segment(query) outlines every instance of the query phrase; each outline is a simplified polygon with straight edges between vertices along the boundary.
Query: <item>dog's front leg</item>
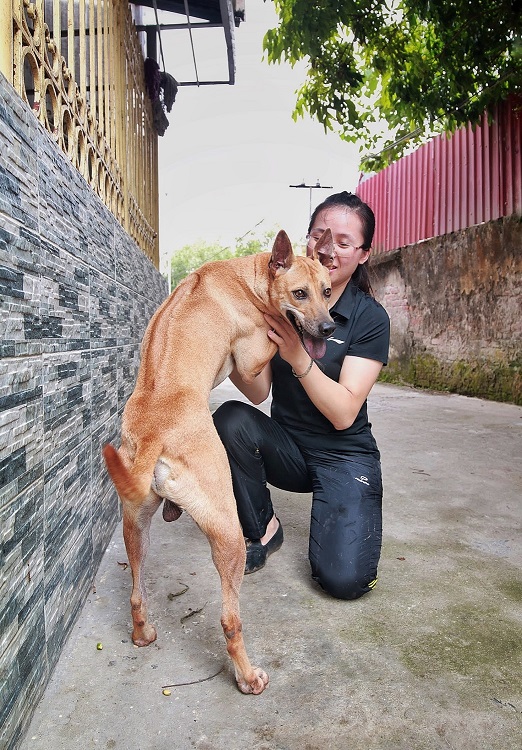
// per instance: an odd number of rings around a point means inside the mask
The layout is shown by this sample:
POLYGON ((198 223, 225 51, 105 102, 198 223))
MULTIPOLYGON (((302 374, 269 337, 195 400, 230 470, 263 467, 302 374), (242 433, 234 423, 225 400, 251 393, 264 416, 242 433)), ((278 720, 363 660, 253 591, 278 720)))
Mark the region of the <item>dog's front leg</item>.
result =
POLYGON ((133 625, 132 640, 136 646, 146 646, 156 640, 157 635, 154 626, 148 621, 147 598, 143 577, 144 564, 150 542, 150 526, 152 517, 161 503, 161 499, 151 493, 143 503, 139 504, 129 501, 122 501, 123 507, 123 533, 128 559, 132 573, 133 585, 130 602, 133 625))

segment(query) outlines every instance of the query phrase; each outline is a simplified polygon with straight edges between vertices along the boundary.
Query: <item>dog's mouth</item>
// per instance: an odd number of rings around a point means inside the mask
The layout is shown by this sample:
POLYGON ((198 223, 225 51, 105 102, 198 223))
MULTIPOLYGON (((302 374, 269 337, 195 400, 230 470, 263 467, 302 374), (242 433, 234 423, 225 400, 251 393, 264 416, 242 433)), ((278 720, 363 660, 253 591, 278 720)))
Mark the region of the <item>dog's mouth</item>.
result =
POLYGON ((292 312, 287 311, 286 315, 299 336, 299 337, 304 348, 312 359, 320 359, 326 354, 326 339, 322 337, 317 337, 313 336, 306 331, 297 318, 292 312))

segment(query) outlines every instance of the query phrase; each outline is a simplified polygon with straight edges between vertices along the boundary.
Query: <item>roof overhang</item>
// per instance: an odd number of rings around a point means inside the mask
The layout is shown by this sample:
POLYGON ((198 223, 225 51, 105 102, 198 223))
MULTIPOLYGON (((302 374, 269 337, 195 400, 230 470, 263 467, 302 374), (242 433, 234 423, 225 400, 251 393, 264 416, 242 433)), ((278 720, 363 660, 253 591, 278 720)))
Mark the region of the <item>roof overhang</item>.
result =
POLYGON ((162 12, 162 19, 166 18, 164 13, 172 14, 172 23, 166 22, 142 24, 137 23, 137 31, 147 33, 147 56, 157 59, 156 48, 156 35, 177 30, 188 30, 190 34, 193 29, 222 27, 226 44, 228 71, 228 80, 199 80, 196 72, 196 79, 192 81, 178 81, 178 86, 192 86, 226 84, 234 85, 235 81, 235 42, 234 31, 245 18, 245 0, 130 0, 131 4, 138 8, 147 8, 162 12))

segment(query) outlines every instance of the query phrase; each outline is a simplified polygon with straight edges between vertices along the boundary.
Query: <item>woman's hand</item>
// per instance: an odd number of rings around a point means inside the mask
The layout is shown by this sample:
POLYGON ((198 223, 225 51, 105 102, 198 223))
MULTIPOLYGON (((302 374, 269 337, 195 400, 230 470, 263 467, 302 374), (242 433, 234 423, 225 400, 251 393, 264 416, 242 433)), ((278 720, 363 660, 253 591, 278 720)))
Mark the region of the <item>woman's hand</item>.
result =
MULTIPOLYGON (((345 429, 351 426, 375 382, 382 367, 382 362, 351 356, 347 356, 344 361, 338 383, 331 379, 317 366, 311 368, 300 382, 312 402, 337 430, 345 429)), ((299 336, 288 321, 265 314, 265 318, 271 329, 268 333, 269 338, 278 345, 281 357, 290 364, 296 374, 304 374, 310 363, 310 357, 302 345, 299 336)))
POLYGON ((268 314, 264 314, 265 319, 271 328, 268 332, 268 336, 278 347, 281 358, 287 362, 298 373, 304 372, 310 363, 310 357, 304 348, 298 335, 294 328, 289 321, 281 317, 274 317, 268 314))

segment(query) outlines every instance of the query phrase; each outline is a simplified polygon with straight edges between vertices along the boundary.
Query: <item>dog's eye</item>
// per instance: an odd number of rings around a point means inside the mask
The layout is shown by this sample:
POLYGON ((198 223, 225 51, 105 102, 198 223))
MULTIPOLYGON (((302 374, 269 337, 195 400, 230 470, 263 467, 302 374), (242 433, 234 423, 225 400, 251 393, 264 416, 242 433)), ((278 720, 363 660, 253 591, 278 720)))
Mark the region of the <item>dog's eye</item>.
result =
POLYGON ((299 300, 303 300, 307 298, 308 296, 307 292, 303 289, 299 289, 292 292, 292 293, 295 299, 299 300))
POLYGON ((332 291, 331 288, 326 288, 324 291, 324 295, 328 300, 331 296, 332 291))

